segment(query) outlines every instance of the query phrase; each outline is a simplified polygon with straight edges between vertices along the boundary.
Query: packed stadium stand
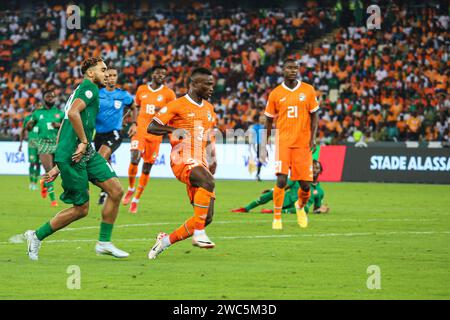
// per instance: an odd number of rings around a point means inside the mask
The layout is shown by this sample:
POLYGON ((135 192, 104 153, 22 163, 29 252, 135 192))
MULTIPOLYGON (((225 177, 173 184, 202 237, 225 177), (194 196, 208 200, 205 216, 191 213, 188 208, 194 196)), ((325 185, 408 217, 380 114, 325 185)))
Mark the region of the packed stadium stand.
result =
POLYGON ((80 62, 88 56, 102 56, 111 65, 121 69, 120 82, 123 88, 134 94, 138 85, 148 81, 148 70, 157 63, 167 66, 169 73, 167 83, 179 95, 184 94, 190 68, 204 66, 213 70, 217 83, 213 99, 219 119, 219 130, 247 128, 263 113, 269 91, 281 81, 281 64, 285 58, 292 57, 298 60, 303 81, 314 84, 321 104, 319 131, 321 142, 328 144, 359 141, 363 136, 366 141, 440 141, 448 143, 450 122, 449 74, 449 8, 432 2, 425 4, 397 1, 381 1, 382 24, 380 30, 367 30, 366 25, 366 1, 307 1, 299 8, 234 8, 190 2, 182 8, 169 3, 165 7, 151 8, 145 0, 126 7, 123 2, 115 4, 104 1, 93 7, 82 9, 84 27, 79 30, 67 29, 66 5, 58 4, 0 11, 0 138, 18 140, 22 119, 41 103, 43 89, 55 88, 58 98, 58 106, 62 108, 69 94, 81 79, 80 62))

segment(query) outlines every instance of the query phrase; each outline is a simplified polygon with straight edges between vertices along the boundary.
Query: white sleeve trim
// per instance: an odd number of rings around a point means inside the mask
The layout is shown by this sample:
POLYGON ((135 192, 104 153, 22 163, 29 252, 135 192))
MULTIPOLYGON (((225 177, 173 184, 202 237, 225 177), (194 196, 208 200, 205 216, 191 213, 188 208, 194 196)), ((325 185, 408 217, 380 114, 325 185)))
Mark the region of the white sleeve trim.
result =
POLYGON ((275 116, 271 114, 266 111, 264 113, 267 117, 274 118, 275 116))
POLYGON ((310 113, 313 113, 319 110, 320 108, 319 104, 318 106, 310 111, 310 113))
POLYGON ((160 124, 163 125, 165 125, 161 120, 156 117, 153 117, 153 121, 154 120, 160 124))

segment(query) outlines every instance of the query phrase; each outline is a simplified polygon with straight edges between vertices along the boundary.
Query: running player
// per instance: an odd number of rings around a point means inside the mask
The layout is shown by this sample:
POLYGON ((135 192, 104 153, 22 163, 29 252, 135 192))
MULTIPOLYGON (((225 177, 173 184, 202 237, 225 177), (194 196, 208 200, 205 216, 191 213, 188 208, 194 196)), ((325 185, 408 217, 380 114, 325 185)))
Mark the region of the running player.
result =
MULTIPOLYGON (((109 162, 111 155, 120 147, 122 140, 122 127, 125 107, 129 107, 132 112, 132 123, 128 131, 128 136, 131 137, 136 133, 136 125, 137 109, 131 94, 124 90, 117 88, 118 70, 110 67, 107 71, 107 83, 106 87, 99 90, 100 109, 96 119, 96 132, 94 140, 95 150, 109 162)), ((106 192, 102 190, 98 202, 99 205, 103 205, 107 194, 106 192)))
POLYGON ((207 101, 212 95, 214 84, 214 77, 208 69, 198 68, 192 71, 190 78, 190 84, 188 94, 170 103, 159 111, 148 128, 148 132, 157 135, 162 135, 168 133, 172 134, 171 145, 172 143, 171 164, 172 170, 177 179, 186 184, 188 195, 195 214, 176 230, 169 235, 162 232, 158 234, 155 245, 151 249, 148 255, 149 259, 154 259, 164 250, 171 245, 193 235, 192 244, 201 248, 214 248, 215 244, 209 239, 205 232, 205 226, 212 222, 215 195, 214 193, 215 183, 213 175, 216 167, 215 150, 212 141, 212 129, 216 119, 213 106, 207 101), (211 150, 210 154, 206 154, 207 148, 211 150), (171 126, 166 125, 170 122, 171 126))
POLYGON ((314 88, 309 84, 298 80, 299 74, 299 68, 297 62, 291 58, 284 62, 283 69, 284 82, 273 90, 269 96, 265 112, 266 118, 267 137, 270 138, 273 120, 276 116, 276 156, 275 169, 277 177, 277 182, 274 188, 274 217, 272 228, 276 230, 282 230, 281 210, 283 205, 284 194, 289 172, 291 180, 301 182, 296 207, 298 224, 303 228, 307 228, 308 220, 304 208, 310 197, 310 183, 313 179, 312 154, 316 149, 315 141, 318 123, 318 114, 319 106, 314 88))
POLYGON ((123 205, 128 205, 135 191, 135 181, 141 156, 144 162, 136 195, 132 199, 129 209, 130 213, 137 213, 139 200, 148 182, 151 169, 158 156, 160 145, 163 137, 154 135, 147 133, 147 128, 154 116, 160 109, 176 98, 174 91, 163 84, 168 70, 163 66, 158 66, 151 68, 151 83, 139 86, 135 98, 135 102, 140 108, 137 126, 137 134, 132 137, 131 142, 131 160, 128 172, 129 180, 129 186, 126 194, 122 201, 123 205))
POLYGON ((102 221, 100 225, 99 240, 96 245, 95 250, 97 254, 109 254, 119 258, 127 257, 128 253, 116 248, 110 241, 114 222, 117 216, 121 198, 123 194, 123 190, 115 173, 107 161, 94 150, 91 144, 96 118, 99 108, 99 91, 98 86, 106 84, 106 65, 101 58, 89 58, 82 63, 81 70, 85 78, 72 94, 66 104, 64 120, 60 129, 55 157, 56 166, 44 175, 44 179, 48 182, 53 181, 60 173, 64 192, 60 197, 63 202, 73 205, 71 207, 60 211, 57 215, 37 229, 26 231, 24 235, 28 244, 28 255, 31 260, 38 260, 38 255, 42 240, 73 222, 88 215, 89 208, 89 181, 106 191, 108 196, 102 211, 102 221))
MULTIPOLYGON (((56 96, 53 90, 48 90, 43 93, 44 106, 35 110, 32 114, 31 120, 27 125, 29 130, 34 130, 34 127, 37 127, 37 134, 38 136, 36 141, 38 154, 41 162, 46 172, 49 172, 54 166, 54 154, 56 150, 56 141, 59 128, 64 117, 64 113, 54 106, 56 100, 56 96)), ((54 192, 53 182, 45 182, 41 179, 41 196, 45 198, 49 195, 52 207, 58 206, 54 192)))
POLYGON ((24 118, 21 132, 20 139, 19 152, 22 152, 22 145, 26 132, 28 137, 28 150, 29 172, 29 178, 30 182, 29 189, 33 191, 37 189, 37 182, 39 178, 40 174, 40 162, 37 150, 36 142, 38 130, 38 127, 36 126, 31 130, 27 130, 27 125, 31 120, 31 114, 30 114, 24 118))

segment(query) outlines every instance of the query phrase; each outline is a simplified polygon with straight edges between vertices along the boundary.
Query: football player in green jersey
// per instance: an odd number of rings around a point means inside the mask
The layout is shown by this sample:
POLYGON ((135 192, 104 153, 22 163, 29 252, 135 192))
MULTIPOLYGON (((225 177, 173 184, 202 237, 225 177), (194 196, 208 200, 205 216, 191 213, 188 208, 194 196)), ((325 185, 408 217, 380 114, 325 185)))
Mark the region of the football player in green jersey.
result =
POLYGON ((28 122, 31 121, 31 113, 24 118, 21 131, 20 138, 19 152, 22 152, 22 145, 25 138, 26 132, 28 137, 28 150, 29 172, 29 178, 30 182, 29 189, 33 191, 37 189, 37 182, 39 178, 40 174, 40 162, 37 150, 36 141, 37 137, 38 127, 34 127, 32 130, 28 130, 27 127, 28 122))
MULTIPOLYGON (((55 107, 56 96, 53 90, 48 90, 43 93, 44 106, 35 110, 31 116, 31 120, 27 125, 29 130, 35 130, 37 127, 37 137, 36 142, 39 158, 46 172, 50 171, 54 166, 54 154, 56 150, 56 142, 58 130, 61 125, 64 115, 62 111, 55 107)), ((41 197, 46 198, 48 193, 51 202, 51 206, 56 207, 57 203, 54 191, 53 182, 45 182, 41 179, 41 197)))
POLYGON ((123 194, 123 189, 114 171, 108 162, 94 150, 91 144, 96 122, 96 117, 99 110, 99 91, 98 87, 106 84, 107 77, 106 73, 107 67, 101 58, 92 57, 84 61, 81 67, 84 79, 71 95, 66 103, 64 120, 59 131, 55 159, 56 166, 44 175, 44 179, 48 182, 52 181, 60 174, 64 191, 59 199, 73 206, 63 210, 36 230, 28 230, 24 234, 28 244, 28 255, 31 260, 38 260, 38 255, 42 240, 73 222, 88 215, 89 208, 89 181, 108 192, 108 196, 103 208, 99 238, 95 248, 96 254, 108 254, 120 258, 126 258, 129 254, 115 247, 111 241, 112 229, 118 213, 119 204, 123 194))

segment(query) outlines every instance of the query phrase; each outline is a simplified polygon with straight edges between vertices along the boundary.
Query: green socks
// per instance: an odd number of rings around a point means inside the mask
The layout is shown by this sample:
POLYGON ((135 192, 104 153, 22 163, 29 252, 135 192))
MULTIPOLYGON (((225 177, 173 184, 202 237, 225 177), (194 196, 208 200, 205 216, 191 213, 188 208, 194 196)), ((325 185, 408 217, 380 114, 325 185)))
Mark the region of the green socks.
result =
POLYGON ((47 237, 54 233, 54 232, 51 227, 50 222, 47 222, 36 230, 36 237, 41 241, 47 237))
POLYGON ((35 178, 35 173, 34 164, 30 164, 29 169, 29 177, 30 183, 36 183, 35 178))
POLYGON ((104 242, 110 242, 113 228, 114 225, 109 223, 101 222, 100 229, 99 237, 99 241, 104 242))
POLYGON ((247 211, 250 211, 255 208, 259 205, 259 199, 257 200, 251 202, 251 203, 244 207, 247 211))
POLYGON ((248 205, 245 207, 244 208, 248 211, 249 211, 257 207, 257 206, 265 204, 272 200, 273 200, 273 191, 269 191, 271 192, 267 192, 262 195, 258 199, 253 201, 248 205))
POLYGON ((48 191, 49 197, 51 201, 55 201, 56 197, 55 196, 53 182, 45 182, 45 184, 44 184, 48 191))

